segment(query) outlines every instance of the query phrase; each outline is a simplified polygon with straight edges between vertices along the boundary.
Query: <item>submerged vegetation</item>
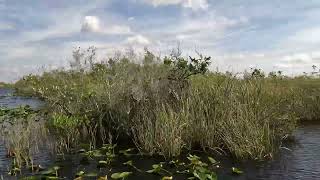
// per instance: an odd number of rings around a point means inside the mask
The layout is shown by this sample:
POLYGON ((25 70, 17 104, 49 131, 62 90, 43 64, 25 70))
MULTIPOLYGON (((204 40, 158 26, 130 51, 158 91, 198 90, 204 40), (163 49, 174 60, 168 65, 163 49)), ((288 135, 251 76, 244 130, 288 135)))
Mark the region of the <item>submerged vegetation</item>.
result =
POLYGON ((11 169, 9 173, 14 176, 17 172, 21 172, 21 167, 25 165, 32 168, 34 164, 33 159, 36 155, 41 147, 42 147, 45 143, 47 147, 49 144, 46 138, 47 132, 44 121, 40 120, 42 116, 37 111, 33 110, 28 106, 12 109, 0 108, 0 135, 4 141, 7 149, 7 157, 11 158, 13 159, 11 169))
MULTIPOLYGON (((195 149, 229 155, 235 158, 244 160, 251 159, 259 160, 270 159, 295 128, 299 120, 313 120, 319 118, 320 108, 320 81, 317 77, 303 76, 293 78, 284 76, 281 72, 271 72, 268 76, 258 69, 254 69, 240 77, 231 73, 211 72, 208 68, 212 59, 199 54, 199 58, 182 58, 180 51, 174 51, 170 56, 162 58, 156 56, 147 50, 141 60, 133 53, 112 58, 107 61, 96 63, 96 53, 94 47, 85 52, 78 49, 73 52, 74 61, 69 69, 62 69, 46 72, 41 75, 29 75, 18 81, 14 86, 19 94, 39 97, 46 102, 44 121, 35 127, 32 123, 28 123, 28 127, 23 128, 43 129, 54 137, 55 149, 60 153, 72 153, 81 151, 89 158, 98 156, 102 152, 104 159, 98 161, 99 166, 108 166, 116 156, 113 144, 133 143, 140 153, 148 155, 161 155, 168 160, 195 149)), ((187 157, 190 162, 182 171, 192 175, 195 179, 217 179, 213 169, 208 164, 203 162, 194 154, 187 157)), ((172 179, 172 174, 163 168, 163 163, 153 165, 147 172, 159 174, 165 179, 172 179)), ((124 179, 131 175, 130 171, 113 173, 110 178, 117 179, 124 179)), ((10 142, 11 148, 29 148, 31 139, 27 137, 28 146, 20 142, 10 142)), ((135 171, 140 170, 129 160, 124 164, 135 171)), ((130 157, 131 149, 119 151, 122 156, 130 157)), ((208 161, 213 168, 219 165, 211 156, 208 161)), ((241 170, 235 167, 231 169, 234 174, 243 174, 241 170)), ((23 137, 34 136, 28 131, 23 131, 23 137)), ((179 166, 183 164, 171 160, 171 165, 179 166)), ((13 133, 9 139, 17 141, 13 133)), ((81 172, 78 177, 84 176, 86 172, 81 172)), ((15 154, 20 150, 14 149, 15 154)), ((5 111, 1 109, 0 114, 5 111)))

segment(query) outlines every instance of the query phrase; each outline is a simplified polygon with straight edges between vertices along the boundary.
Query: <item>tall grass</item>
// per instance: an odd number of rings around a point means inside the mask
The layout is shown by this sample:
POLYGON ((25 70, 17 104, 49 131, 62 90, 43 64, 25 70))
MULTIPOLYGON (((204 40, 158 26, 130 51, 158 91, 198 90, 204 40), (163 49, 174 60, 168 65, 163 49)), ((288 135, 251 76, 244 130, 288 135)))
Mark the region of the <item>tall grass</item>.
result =
POLYGON ((191 97, 192 106, 191 108, 193 123, 192 127, 194 134, 198 134, 196 141, 201 142, 201 146, 210 148, 215 147, 221 147, 230 151, 237 157, 244 158, 263 158, 267 152, 271 153, 279 142, 275 142, 292 131, 295 125, 295 115, 290 109, 291 97, 292 91, 288 90, 284 92, 278 91, 277 87, 261 79, 239 80, 234 78, 224 77, 217 79, 216 75, 212 75, 207 77, 198 77, 193 80, 194 88, 192 92, 195 93, 191 97))
POLYGON ((1 82, 0 83, 0 88, 12 88, 13 87, 12 84, 1 82))
POLYGON ((50 145, 48 136, 48 132, 44 121, 41 119, 42 117, 34 112, 28 107, 21 107, 16 109, 11 110, 7 109, 0 109, 0 135, 8 151, 8 156, 13 158, 13 168, 20 168, 24 165, 29 166, 33 166, 33 160, 37 157, 37 153, 39 153, 41 148, 47 146, 46 149, 49 150, 50 145))
POLYGON ((95 53, 79 56, 79 50, 74 53, 77 65, 69 70, 64 69, 46 72, 41 75, 28 75, 15 84, 18 92, 43 98, 48 103, 49 115, 60 122, 59 127, 51 126, 51 130, 63 137, 64 142, 71 138, 65 135, 64 131, 70 129, 70 119, 77 124, 72 124, 75 133, 67 148, 77 148, 78 141, 89 142, 93 145, 106 142, 111 136, 115 140, 119 137, 129 137, 141 151, 151 154, 159 154, 169 157, 179 155, 183 149, 190 149, 198 145, 205 150, 209 149, 223 151, 241 159, 263 159, 276 151, 283 138, 294 130, 298 118, 313 119, 318 118, 319 97, 318 84, 311 87, 300 83, 301 81, 313 84, 313 81, 319 83, 318 79, 307 80, 306 78, 296 79, 280 76, 265 77, 262 72, 256 70, 244 78, 238 78, 229 73, 207 72, 210 58, 201 56, 197 59, 192 58, 188 60, 178 55, 173 55, 162 59, 147 51, 139 63, 131 61, 129 56, 113 58, 106 62, 93 63, 95 53))

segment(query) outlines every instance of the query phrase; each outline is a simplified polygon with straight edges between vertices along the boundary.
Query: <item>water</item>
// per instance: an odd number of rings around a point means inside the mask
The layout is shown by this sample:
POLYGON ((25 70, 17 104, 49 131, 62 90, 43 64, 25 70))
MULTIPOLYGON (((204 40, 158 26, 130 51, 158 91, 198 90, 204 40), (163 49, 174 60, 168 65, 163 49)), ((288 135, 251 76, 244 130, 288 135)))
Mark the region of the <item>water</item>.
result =
MULTIPOLYGON (((287 180, 297 180, 302 179, 307 180, 320 179, 320 124, 309 124, 307 125, 301 125, 294 134, 297 142, 292 145, 286 147, 290 149, 281 149, 279 155, 269 162, 258 163, 254 162, 236 163, 227 158, 220 158, 222 168, 218 171, 219 179, 252 180, 287 180), (241 168, 244 172, 244 174, 239 176, 233 176, 230 171, 233 166, 241 168)), ((99 170, 96 168, 96 164, 86 165, 81 165, 78 157, 67 157, 65 160, 53 159, 49 153, 41 153, 36 157, 36 161, 45 166, 49 166, 49 164, 58 164, 63 167, 60 173, 68 179, 73 179, 75 173, 81 170, 93 170, 104 173, 108 173, 108 170, 99 170)), ((35 108, 39 107, 42 103, 38 99, 12 96, 13 91, 8 89, 0 89, 0 106, 13 107, 27 104, 35 108)), ((159 159, 151 157, 133 157, 132 159, 138 167, 145 170, 150 169, 151 165, 158 162, 159 159)), ((2 142, 0 140, 0 176, 7 174, 7 168, 9 165, 9 159, 5 157, 6 151, 2 142)), ((130 179, 160 179, 160 176, 151 175, 147 175, 144 173, 135 173, 136 175, 129 178, 130 179)), ((129 170, 120 164, 126 161, 126 159, 118 159, 114 167, 118 172, 125 171, 129 170)), ((18 179, 15 177, 4 176, 4 179, 18 179)), ((175 177, 175 179, 186 179, 186 177, 175 177)))
MULTIPOLYGON (((0 107, 4 107, 13 108, 21 106, 28 105, 34 109, 38 109, 42 107, 43 103, 39 100, 35 98, 14 96, 14 90, 5 88, 6 89, 0 89, 0 107)), ((3 140, 0 136, 0 178, 7 179, 16 179, 18 178, 14 177, 7 176, 8 170, 11 164, 11 163, 10 159, 6 157, 7 153, 3 140)), ((35 158, 35 162, 37 162, 43 164, 50 164, 52 159, 49 155, 49 153, 47 152, 41 152, 35 158)))
POLYGON ((29 105, 33 108, 40 108, 43 103, 37 99, 33 98, 25 97, 13 96, 14 90, 10 89, 1 89, 0 87, 0 107, 7 107, 12 108, 25 105, 29 105))
POLYGON ((233 178, 234 179, 270 180, 301 180, 299 179, 308 180, 320 179, 320 124, 309 124, 307 125, 302 125, 298 128, 294 134, 296 141, 294 144, 287 146, 290 149, 281 149, 280 154, 272 161, 259 164, 253 163, 240 164, 246 173, 243 177, 233 178))

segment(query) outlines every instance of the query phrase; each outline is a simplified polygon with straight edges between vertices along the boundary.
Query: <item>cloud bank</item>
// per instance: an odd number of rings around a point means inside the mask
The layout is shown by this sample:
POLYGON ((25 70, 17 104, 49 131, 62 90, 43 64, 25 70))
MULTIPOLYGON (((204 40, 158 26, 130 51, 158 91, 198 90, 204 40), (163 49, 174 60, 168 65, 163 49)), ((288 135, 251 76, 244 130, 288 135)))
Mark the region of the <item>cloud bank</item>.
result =
POLYGON ((110 25, 107 27, 103 27, 100 22, 100 20, 98 17, 94 16, 85 16, 81 27, 81 32, 101 33, 104 34, 130 34, 132 33, 130 27, 129 27, 125 25, 110 25))
POLYGON ((209 6, 209 4, 207 0, 144 0, 144 2, 151 4, 154 6, 161 6, 176 5, 180 5, 185 8, 189 8, 196 11, 199 10, 207 10, 209 6))
POLYGON ((213 57, 212 69, 226 70, 236 72, 255 67, 261 68, 266 71, 281 70, 290 75, 312 70, 311 65, 319 65, 320 29, 318 19, 320 12, 320 1, 263 1, 227 0, 223 1, 201 0, 115 0, 102 1, 100 0, 84 1, 71 0, 67 1, 49 1, 45 0, 24 1, 16 0, 0 1, 0 81, 13 81, 25 74, 38 71, 43 66, 59 67, 67 65, 74 47, 86 48, 90 46, 97 46, 99 56, 111 55, 114 51, 130 48, 142 50, 145 46, 163 55, 168 53, 180 43, 184 55, 196 55, 195 50, 213 57))

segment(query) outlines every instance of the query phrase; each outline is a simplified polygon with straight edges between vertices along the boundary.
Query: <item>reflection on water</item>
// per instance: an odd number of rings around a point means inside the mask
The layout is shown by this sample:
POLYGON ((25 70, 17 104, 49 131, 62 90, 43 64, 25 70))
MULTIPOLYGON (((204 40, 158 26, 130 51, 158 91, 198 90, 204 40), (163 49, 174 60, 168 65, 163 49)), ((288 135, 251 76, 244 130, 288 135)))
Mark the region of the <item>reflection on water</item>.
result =
MULTIPOLYGON (((307 180, 316 179, 320 179, 320 125, 302 125, 294 134, 297 140, 297 143, 288 147, 290 149, 282 149, 279 155, 273 161, 261 163, 248 162, 244 163, 235 163, 227 159, 221 159, 223 168, 219 172, 219 179, 254 180, 258 179, 259 180, 283 180, 287 179, 294 180, 302 179, 307 180), (240 176, 232 176, 229 169, 233 166, 240 167, 246 172, 240 176)), ((0 106, 13 107, 27 104, 35 108, 39 107, 41 103, 39 100, 28 98, 12 96, 13 91, 8 89, 0 89, 0 106)), ((72 179, 74 174, 80 169, 79 161, 70 159, 59 162, 64 167, 63 172, 64 176, 68 177, 68 179, 72 179)), ((2 175, 7 174, 7 167, 10 165, 8 159, 5 157, 6 153, 5 147, 0 139, 0 180, 2 175)), ((51 163, 54 163, 48 153, 43 153, 38 156, 36 161, 45 166, 51 163)), ((151 158, 147 159, 136 159, 137 165, 147 168, 151 166, 151 164, 156 162, 151 158)), ((17 179, 14 177, 4 176, 4 179, 17 179)), ((134 179, 145 179, 140 176, 134 179)), ((126 170, 119 167, 119 171, 126 170)), ((153 179, 160 179, 156 175, 153 179)), ((95 169, 97 166, 91 168, 95 169)))
MULTIPOLYGON (((13 108, 21 106, 28 105, 35 109, 36 109, 40 108, 43 104, 42 102, 35 98, 21 97, 13 96, 14 90, 10 89, 1 89, 0 87, 0 108, 3 107, 13 108)), ((12 177, 7 175, 9 167, 10 167, 11 163, 10 159, 6 157, 7 153, 3 139, 4 138, 0 136, 0 179, 2 178, 7 180, 8 179, 17 179, 16 177, 12 177)), ((49 157, 49 153, 45 152, 43 152, 38 154, 36 155, 38 156, 34 157, 35 163, 46 164, 52 163, 51 162, 51 158, 49 157)))
POLYGON ((10 89, 1 89, 0 87, 0 107, 7 107, 12 108, 25 105, 29 105, 33 108, 38 108, 42 105, 41 101, 38 100, 34 98, 25 97, 13 96, 14 90, 10 89))
POLYGON ((246 172, 243 176, 231 179, 270 180, 298 180, 302 179, 305 180, 309 180, 320 179, 320 125, 316 124, 310 125, 302 125, 294 134, 297 141, 295 144, 288 147, 290 149, 282 149, 279 155, 273 161, 261 163, 262 164, 246 163, 245 165, 241 165, 246 172))

